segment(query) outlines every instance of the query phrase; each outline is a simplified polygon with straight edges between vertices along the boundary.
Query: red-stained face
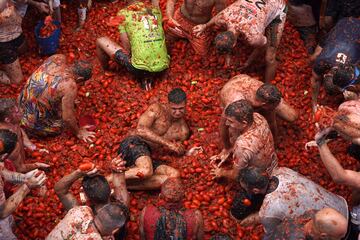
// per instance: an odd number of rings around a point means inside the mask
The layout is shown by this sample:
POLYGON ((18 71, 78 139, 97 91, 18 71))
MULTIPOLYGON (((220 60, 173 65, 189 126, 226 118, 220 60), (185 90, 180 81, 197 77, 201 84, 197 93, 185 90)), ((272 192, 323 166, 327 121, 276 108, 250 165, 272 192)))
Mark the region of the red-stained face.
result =
POLYGON ((184 117, 186 112, 186 103, 185 101, 183 102, 178 104, 172 103, 170 101, 169 105, 169 109, 171 116, 175 119, 180 119, 184 117))
POLYGON ((232 129, 234 129, 242 131, 248 126, 247 122, 243 121, 245 122, 240 122, 238 121, 233 117, 224 116, 225 120, 225 125, 232 129))

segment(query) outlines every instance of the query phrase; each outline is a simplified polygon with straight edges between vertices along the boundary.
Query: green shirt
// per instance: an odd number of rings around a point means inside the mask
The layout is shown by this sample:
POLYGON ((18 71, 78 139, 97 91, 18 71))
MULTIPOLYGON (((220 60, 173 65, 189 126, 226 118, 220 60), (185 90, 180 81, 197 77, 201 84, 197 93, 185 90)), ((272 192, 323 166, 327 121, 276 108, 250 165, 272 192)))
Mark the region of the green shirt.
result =
POLYGON ((135 68, 152 72, 159 72, 169 67, 169 63, 170 59, 167 53, 167 50, 165 42, 165 36, 162 25, 162 17, 160 9, 154 7, 150 5, 146 5, 141 2, 136 2, 121 10, 118 14, 124 16, 125 20, 119 25, 119 29, 120 33, 127 33, 131 46, 131 63, 135 68))

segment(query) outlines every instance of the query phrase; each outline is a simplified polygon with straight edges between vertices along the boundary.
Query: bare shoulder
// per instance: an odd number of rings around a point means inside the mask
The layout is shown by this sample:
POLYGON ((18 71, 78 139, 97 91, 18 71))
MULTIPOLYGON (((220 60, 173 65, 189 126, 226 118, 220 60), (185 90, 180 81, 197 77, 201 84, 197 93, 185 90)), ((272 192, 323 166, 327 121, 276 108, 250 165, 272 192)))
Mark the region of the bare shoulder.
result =
POLYGON ((71 78, 69 78, 64 81, 62 81, 59 85, 60 95, 65 96, 73 95, 77 93, 77 85, 75 81, 71 78))
POLYGON ((49 61, 55 62, 59 64, 61 63, 65 63, 66 61, 66 56, 63 54, 55 54, 51 56, 44 61, 47 62, 51 62, 49 61))
POLYGON ((163 111, 164 111, 164 107, 160 104, 158 103, 154 103, 149 106, 145 112, 145 114, 151 116, 156 117, 160 116, 163 111))

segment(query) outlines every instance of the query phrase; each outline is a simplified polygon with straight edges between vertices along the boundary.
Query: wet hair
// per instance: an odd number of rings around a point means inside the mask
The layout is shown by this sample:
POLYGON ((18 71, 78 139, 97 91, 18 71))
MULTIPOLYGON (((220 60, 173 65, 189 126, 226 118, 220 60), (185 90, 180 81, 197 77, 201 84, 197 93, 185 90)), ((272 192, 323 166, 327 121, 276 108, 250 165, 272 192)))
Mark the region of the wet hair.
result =
POLYGON ((179 104, 185 101, 186 101, 186 93, 180 88, 175 88, 169 92, 168 96, 168 100, 170 103, 179 104))
POLYGON ((181 201, 184 197, 184 189, 181 180, 178 178, 169 178, 162 184, 161 189, 161 193, 168 201, 173 202, 177 202, 181 201))
POLYGON ((256 92, 256 97, 265 102, 268 104, 277 105, 280 103, 282 97, 280 92, 276 86, 268 83, 266 83, 261 86, 260 86, 256 92))
POLYGON ((353 77, 354 71, 354 66, 353 66, 350 64, 341 64, 337 66, 332 68, 333 76, 333 83, 341 88, 343 88, 349 85, 353 77))
POLYGON ((250 103, 246 100, 238 100, 228 105, 225 110, 225 115, 229 117, 233 117, 239 122, 245 121, 250 124, 253 123, 253 115, 254 111, 250 103))
POLYGON ((5 117, 6 119, 10 114, 11 116, 12 111, 16 105, 16 100, 14 99, 7 98, 4 98, 0 99, 0 122, 1 122, 5 121, 5 117))
POLYGON ((89 199, 91 203, 96 204, 104 204, 108 203, 110 197, 111 191, 109 184, 105 177, 101 175, 96 175, 94 176, 85 176, 82 181, 82 186, 86 195, 89 199))
POLYGON ((269 177, 266 172, 265 172, 259 168, 251 167, 246 167, 248 168, 241 169, 238 176, 237 180, 239 183, 242 182, 249 188, 251 189, 255 188, 262 189, 268 186, 270 180, 269 177))
POLYGON ((12 153, 16 146, 18 139, 17 135, 13 132, 7 129, 0 129, 0 155, 4 154, 8 154, 12 153))
POLYGON ((76 75, 84 78, 84 80, 89 80, 92 76, 92 68, 93 68, 91 63, 87 61, 81 60, 74 62, 74 72, 76 75))
POLYGON ((228 53, 231 52, 236 41, 236 37, 233 32, 229 31, 225 31, 218 34, 215 38, 215 43, 216 49, 220 52, 228 53))
POLYGON ((217 234, 213 236, 212 236, 210 240, 232 240, 232 239, 229 235, 225 234, 217 234))
POLYGON ((96 214, 96 218, 100 221, 102 226, 102 230, 108 234, 111 234, 115 229, 123 227, 128 219, 129 219, 129 214, 130 216, 129 210, 124 204, 117 202, 112 202, 107 204, 99 210, 96 214))

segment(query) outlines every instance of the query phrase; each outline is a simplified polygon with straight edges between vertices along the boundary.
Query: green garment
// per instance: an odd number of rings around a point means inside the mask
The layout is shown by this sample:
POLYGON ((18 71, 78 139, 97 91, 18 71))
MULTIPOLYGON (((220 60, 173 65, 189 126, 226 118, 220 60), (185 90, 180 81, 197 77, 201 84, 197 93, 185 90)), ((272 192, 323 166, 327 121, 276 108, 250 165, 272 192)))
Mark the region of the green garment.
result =
POLYGON ((165 36, 162 25, 162 17, 160 9, 156 8, 151 5, 146 5, 141 2, 136 2, 121 10, 118 14, 124 16, 125 20, 119 25, 119 29, 120 33, 127 33, 131 46, 131 63, 135 68, 151 72, 160 72, 169 67, 170 58, 168 57, 165 41, 165 36))

